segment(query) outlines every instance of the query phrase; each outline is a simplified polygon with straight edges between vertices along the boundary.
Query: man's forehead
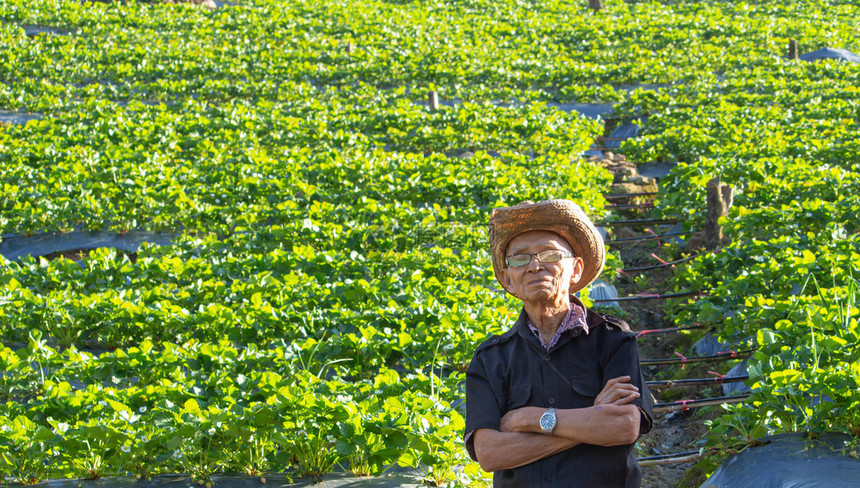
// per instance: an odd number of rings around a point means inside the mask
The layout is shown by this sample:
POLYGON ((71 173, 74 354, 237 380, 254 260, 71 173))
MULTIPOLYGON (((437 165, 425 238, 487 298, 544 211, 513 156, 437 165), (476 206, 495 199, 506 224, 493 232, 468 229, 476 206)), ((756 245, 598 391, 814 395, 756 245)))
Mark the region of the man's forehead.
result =
POLYGON ((542 230, 536 230, 523 233, 516 236, 508 243, 508 253, 517 252, 531 246, 548 247, 553 247, 570 250, 570 244, 561 236, 554 232, 542 230))

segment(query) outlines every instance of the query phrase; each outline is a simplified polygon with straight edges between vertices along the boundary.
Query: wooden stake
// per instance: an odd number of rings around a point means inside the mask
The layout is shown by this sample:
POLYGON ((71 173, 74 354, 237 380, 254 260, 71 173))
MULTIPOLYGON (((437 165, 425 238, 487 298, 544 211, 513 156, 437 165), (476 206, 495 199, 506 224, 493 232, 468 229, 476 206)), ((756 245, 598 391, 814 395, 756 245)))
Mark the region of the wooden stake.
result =
POLYGON ((799 59, 798 46, 797 40, 791 39, 789 42, 788 54, 788 58, 795 61, 799 59))
POLYGON ((347 54, 353 54, 355 51, 355 44, 351 41, 350 40, 347 44, 346 49, 347 54))
POLYGON ((603 7, 602 0, 589 0, 589 8, 593 10, 595 14, 599 11, 603 9, 603 7))
POLYGON ((438 110, 439 103, 438 99, 438 95, 436 91, 430 91, 428 95, 428 105, 430 110, 433 111, 438 110))
POLYGON ((733 200, 733 189, 727 185, 722 185, 720 177, 718 176, 707 183, 707 212, 704 231, 705 231, 704 244, 707 249, 714 249, 724 243, 725 239, 722 232, 722 227, 719 223, 719 218, 727 215, 733 200))

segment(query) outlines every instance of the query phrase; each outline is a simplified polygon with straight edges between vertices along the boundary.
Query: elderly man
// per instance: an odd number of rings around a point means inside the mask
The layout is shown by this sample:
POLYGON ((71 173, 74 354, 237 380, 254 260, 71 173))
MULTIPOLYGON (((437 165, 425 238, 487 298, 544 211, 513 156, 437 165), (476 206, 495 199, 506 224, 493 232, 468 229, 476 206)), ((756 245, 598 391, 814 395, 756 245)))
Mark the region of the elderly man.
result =
POLYGON ((524 303, 518 321, 504 334, 490 338, 477 348, 467 373, 466 388, 467 405, 465 442, 469 454, 486 471, 494 472, 494 487, 632 488, 640 486, 640 472, 632 445, 641 434, 650 430, 652 400, 641 375, 636 339, 624 321, 586 309, 574 294, 592 282, 601 272, 605 261, 604 243, 596 228, 575 203, 563 199, 495 209, 490 216, 490 242, 495 276, 504 289, 524 303))

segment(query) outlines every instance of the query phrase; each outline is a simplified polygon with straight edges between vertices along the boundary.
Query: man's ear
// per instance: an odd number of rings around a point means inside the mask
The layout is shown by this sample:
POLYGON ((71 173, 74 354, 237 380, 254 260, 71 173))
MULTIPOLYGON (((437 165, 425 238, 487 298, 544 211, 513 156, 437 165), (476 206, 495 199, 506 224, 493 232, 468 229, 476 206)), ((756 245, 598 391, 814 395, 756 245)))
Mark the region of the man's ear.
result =
POLYGON ((582 277, 584 270, 584 263, 581 257, 575 257, 574 260, 573 273, 572 271, 571 281, 576 284, 582 277))
MULTIPOLYGON (((512 287, 512 281, 508 272, 510 270, 507 268, 502 268, 499 272, 500 276, 500 280, 506 289, 510 290, 512 287)), ((517 298, 519 298, 513 292, 507 291, 517 298)))

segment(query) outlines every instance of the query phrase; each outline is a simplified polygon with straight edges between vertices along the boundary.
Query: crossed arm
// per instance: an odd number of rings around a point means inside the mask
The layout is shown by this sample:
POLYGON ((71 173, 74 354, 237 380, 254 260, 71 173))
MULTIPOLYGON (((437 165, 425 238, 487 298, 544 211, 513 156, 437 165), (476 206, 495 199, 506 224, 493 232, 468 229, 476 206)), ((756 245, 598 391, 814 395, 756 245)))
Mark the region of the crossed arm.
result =
POLYGON ((500 430, 488 429, 478 429, 473 433, 475 453, 482 469, 489 472, 519 467, 536 461, 583 443, 604 446, 631 444, 638 438, 640 423, 640 410, 630 402, 639 397, 638 387, 629 383, 630 376, 623 376, 609 380, 595 400, 593 407, 556 410, 557 424, 551 436, 542 434, 539 425, 539 419, 546 409, 538 407, 525 407, 510 411, 501 418, 500 430))

